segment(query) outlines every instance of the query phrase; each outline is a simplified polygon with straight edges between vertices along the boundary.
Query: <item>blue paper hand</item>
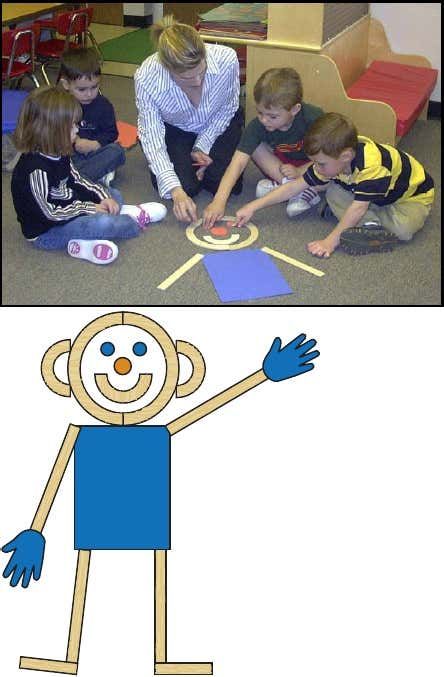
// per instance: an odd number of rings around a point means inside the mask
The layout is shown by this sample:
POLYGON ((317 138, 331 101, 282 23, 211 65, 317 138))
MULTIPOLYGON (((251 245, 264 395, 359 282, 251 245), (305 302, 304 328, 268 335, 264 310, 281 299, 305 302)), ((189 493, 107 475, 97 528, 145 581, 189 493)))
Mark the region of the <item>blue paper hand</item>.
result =
POLYGON ((281 349, 281 339, 276 336, 269 351, 264 360, 262 368, 266 376, 273 381, 281 381, 304 373, 314 368, 314 366, 311 361, 320 355, 319 351, 308 352, 317 344, 313 338, 303 343, 306 337, 305 334, 301 334, 281 349))
POLYGON ((14 587, 18 584, 23 575, 22 587, 27 588, 32 574, 37 581, 40 577, 43 561, 45 545, 45 540, 42 534, 34 530, 30 529, 21 532, 10 542, 3 546, 2 551, 6 553, 15 550, 2 574, 7 579, 12 573, 10 585, 14 587))

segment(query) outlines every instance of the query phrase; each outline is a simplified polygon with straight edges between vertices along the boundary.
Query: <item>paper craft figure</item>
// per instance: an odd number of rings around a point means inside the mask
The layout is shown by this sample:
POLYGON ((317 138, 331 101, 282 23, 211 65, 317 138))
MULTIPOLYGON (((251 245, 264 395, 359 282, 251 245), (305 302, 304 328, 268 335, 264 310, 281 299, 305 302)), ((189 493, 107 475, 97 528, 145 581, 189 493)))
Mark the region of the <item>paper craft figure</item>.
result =
MULTIPOLYGON (((222 216, 210 230, 203 229, 202 218, 186 227, 186 237, 194 244, 203 248, 221 252, 226 251, 235 251, 251 246, 257 239, 259 235, 258 228, 250 222, 240 228, 233 225, 237 219, 232 216, 222 216)), ((240 284, 233 298, 237 300, 249 300, 278 294, 276 289, 270 288, 264 290, 263 297, 255 287, 254 282, 255 277, 261 277, 262 271, 259 265, 248 270, 245 275, 252 274, 251 294, 246 292, 244 283, 240 284)), ((158 289, 166 290, 189 270, 205 257, 200 254, 195 254, 158 285, 158 289)), ((262 247, 261 251, 269 255, 284 261, 289 264, 319 277, 324 276, 324 272, 286 255, 267 247, 262 247)), ((221 276, 230 277, 228 266, 221 276)), ((219 293, 215 279, 210 275, 217 292, 219 293)), ((291 289, 287 285, 284 293, 291 293, 291 289)), ((229 258, 225 257, 223 262, 228 262, 229 258)), ((219 294, 222 301, 226 300, 219 294)), ((255 260, 260 261, 259 257, 255 260)))
POLYGON ((167 659, 166 572, 166 556, 170 546, 170 444, 172 436, 265 381, 279 381, 297 376, 314 368, 313 361, 320 353, 314 349, 316 341, 301 334, 282 349, 280 338, 275 338, 259 370, 165 425, 141 425, 162 411, 174 396, 184 397, 195 392, 205 379, 205 362, 199 350, 189 342, 179 340, 174 343, 163 327, 144 315, 130 312, 116 312, 101 316, 84 327, 72 343, 70 339, 61 340, 49 347, 42 359, 41 370, 45 383, 55 394, 66 397, 73 395, 83 409, 104 425, 69 425, 30 528, 23 531, 3 547, 3 552, 13 553, 3 573, 12 586, 28 587, 32 575, 35 580, 40 579, 46 542, 42 532, 72 453, 75 457, 74 487, 75 545, 78 556, 67 651, 65 661, 21 656, 20 668, 70 674, 77 674, 91 551, 101 549, 141 549, 154 551, 155 577, 154 588, 155 624, 154 674, 213 674, 213 662, 172 662, 167 659), (191 361, 192 371, 187 381, 180 384, 179 354, 191 361), (62 381, 55 371, 56 361, 67 354, 67 381, 62 381))

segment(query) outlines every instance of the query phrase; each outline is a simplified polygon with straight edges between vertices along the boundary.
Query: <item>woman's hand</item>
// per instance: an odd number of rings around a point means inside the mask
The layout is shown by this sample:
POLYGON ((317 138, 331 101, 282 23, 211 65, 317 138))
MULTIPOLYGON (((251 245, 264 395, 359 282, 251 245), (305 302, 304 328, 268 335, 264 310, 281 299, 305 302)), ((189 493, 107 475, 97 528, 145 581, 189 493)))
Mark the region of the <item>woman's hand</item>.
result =
POLYGON ((195 150, 191 152, 191 157, 194 163, 195 164, 200 166, 201 167, 206 167, 210 165, 213 161, 211 157, 208 155, 199 150, 195 150))
POLYGON ((177 187, 172 190, 171 193, 173 201, 173 212, 178 220, 190 223, 197 220, 197 211, 195 203, 193 201, 181 187, 177 187))

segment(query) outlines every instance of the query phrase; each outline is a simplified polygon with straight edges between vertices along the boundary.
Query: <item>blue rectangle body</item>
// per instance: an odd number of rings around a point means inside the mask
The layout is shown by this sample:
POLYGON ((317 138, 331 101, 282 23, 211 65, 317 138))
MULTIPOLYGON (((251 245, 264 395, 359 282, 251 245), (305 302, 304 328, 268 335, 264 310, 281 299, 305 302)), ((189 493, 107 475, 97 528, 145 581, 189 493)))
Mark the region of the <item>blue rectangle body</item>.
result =
POLYGON ((204 264, 219 297, 222 302, 249 300, 293 293, 291 289, 270 256, 261 250, 246 249, 242 250, 219 252, 205 255, 203 260, 204 264))
POLYGON ((75 548, 88 550, 99 549, 170 549, 170 434, 165 426, 82 426, 76 441, 74 451, 74 482, 75 548))

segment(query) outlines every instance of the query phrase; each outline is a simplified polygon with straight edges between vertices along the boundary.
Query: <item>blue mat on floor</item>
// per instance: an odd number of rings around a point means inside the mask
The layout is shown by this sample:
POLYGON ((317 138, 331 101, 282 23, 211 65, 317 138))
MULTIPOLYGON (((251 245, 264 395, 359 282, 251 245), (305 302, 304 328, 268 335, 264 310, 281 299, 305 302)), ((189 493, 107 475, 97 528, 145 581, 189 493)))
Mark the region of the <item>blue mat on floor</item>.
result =
POLYGON ((203 262, 219 297, 222 302, 250 300, 282 295, 291 294, 292 290, 279 270, 268 254, 260 250, 246 249, 245 250, 225 251, 205 255, 203 262))

